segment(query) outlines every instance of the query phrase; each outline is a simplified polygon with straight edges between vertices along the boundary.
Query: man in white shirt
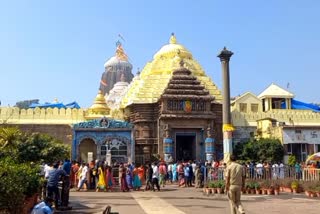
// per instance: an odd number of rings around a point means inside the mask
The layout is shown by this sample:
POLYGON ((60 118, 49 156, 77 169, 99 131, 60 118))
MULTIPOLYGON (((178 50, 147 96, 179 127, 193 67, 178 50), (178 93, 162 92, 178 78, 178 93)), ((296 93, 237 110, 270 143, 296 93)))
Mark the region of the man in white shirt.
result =
POLYGON ((77 191, 81 191, 80 190, 85 182, 87 186, 87 179, 88 167, 84 162, 82 165, 81 175, 80 176, 80 180, 79 182, 77 191))
POLYGON ((49 176, 49 171, 52 170, 52 164, 47 165, 49 164, 45 164, 44 169, 44 175, 47 180, 49 176))
POLYGON ((155 190, 154 185, 156 185, 158 191, 160 191, 159 180, 159 172, 158 167, 154 162, 152 165, 153 174, 152 175, 152 188, 154 192, 155 190))
POLYGON ((193 174, 192 181, 193 185, 195 182, 195 174, 196 168, 197 164, 196 166, 196 161, 193 161, 191 165, 192 167, 193 174))
POLYGON ((257 177, 260 178, 262 178, 263 172, 263 165, 260 161, 256 166, 257 177))

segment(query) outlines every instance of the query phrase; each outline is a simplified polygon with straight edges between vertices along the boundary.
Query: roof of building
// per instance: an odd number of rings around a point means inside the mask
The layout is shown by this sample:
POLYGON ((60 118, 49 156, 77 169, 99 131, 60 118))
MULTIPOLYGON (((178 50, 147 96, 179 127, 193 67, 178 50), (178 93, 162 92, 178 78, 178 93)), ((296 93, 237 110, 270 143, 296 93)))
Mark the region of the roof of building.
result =
POLYGON ((222 100, 222 96, 220 91, 210 78, 206 75, 204 71, 198 62, 194 60, 192 54, 182 45, 177 43, 175 35, 172 35, 169 44, 164 45, 154 56, 152 61, 147 63, 144 68, 141 72, 138 78, 133 79, 124 98, 123 98, 121 106, 124 107, 134 103, 156 103, 160 98, 168 84, 174 70, 178 69, 180 66, 179 64, 183 59, 185 67, 191 71, 192 73, 209 92, 210 94, 214 96, 216 101, 221 102, 222 100))
POLYGON ((79 104, 75 101, 67 104, 62 104, 64 103, 58 102, 57 100, 51 103, 47 102, 42 104, 37 103, 33 103, 28 107, 31 108, 60 108, 58 109, 63 108, 73 108, 80 109, 80 108, 79 104))
POLYGON ((288 91, 273 83, 270 86, 264 90, 259 96, 258 94, 258 98, 262 99, 267 98, 293 98, 294 96, 294 94, 288 91))
POLYGON ((235 99, 231 101, 231 105, 232 104, 248 96, 252 96, 253 97, 258 101, 260 102, 261 100, 254 94, 250 92, 247 92, 239 96, 235 97, 235 99))

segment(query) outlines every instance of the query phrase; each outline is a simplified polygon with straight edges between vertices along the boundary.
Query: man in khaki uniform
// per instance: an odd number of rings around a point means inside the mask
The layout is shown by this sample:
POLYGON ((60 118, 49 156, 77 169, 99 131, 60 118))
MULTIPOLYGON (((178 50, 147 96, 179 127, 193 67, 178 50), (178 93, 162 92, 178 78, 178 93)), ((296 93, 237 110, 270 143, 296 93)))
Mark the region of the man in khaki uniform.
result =
POLYGON ((228 196, 231 209, 231 214, 236 214, 238 209, 239 213, 244 214, 245 212, 243 208, 240 200, 241 194, 241 189, 244 188, 245 184, 245 172, 243 171, 243 167, 239 164, 235 162, 236 160, 235 156, 231 154, 230 159, 231 163, 229 165, 226 170, 226 176, 225 174, 226 184, 226 189, 228 196))

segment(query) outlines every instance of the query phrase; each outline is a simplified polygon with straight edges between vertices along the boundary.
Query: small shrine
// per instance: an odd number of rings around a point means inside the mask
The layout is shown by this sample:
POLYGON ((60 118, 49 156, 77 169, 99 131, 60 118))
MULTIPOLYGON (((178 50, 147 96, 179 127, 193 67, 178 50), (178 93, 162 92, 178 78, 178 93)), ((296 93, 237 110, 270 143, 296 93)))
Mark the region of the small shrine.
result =
POLYGON ((134 141, 132 137, 132 124, 123 121, 115 120, 104 117, 101 118, 79 123, 73 125, 73 129, 74 133, 73 137, 72 154, 72 159, 77 160, 83 162, 89 162, 93 160, 105 160, 109 163, 117 162, 117 163, 134 161, 134 141))

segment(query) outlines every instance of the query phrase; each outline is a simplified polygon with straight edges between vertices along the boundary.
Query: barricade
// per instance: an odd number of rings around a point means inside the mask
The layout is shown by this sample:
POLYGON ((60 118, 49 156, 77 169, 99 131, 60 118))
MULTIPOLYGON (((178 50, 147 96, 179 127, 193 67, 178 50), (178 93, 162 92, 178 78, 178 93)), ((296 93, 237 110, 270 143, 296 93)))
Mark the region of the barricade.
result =
MULTIPOLYGON (((256 167, 250 168, 248 167, 244 167, 245 173, 247 179, 256 180, 266 180, 285 179, 289 178, 294 179, 308 181, 320 181, 320 169, 306 168, 302 168, 298 171, 295 167, 285 166, 282 167, 256 167)), ((225 171, 225 167, 215 167, 207 166, 204 175, 204 182, 215 180, 224 180, 225 171)))

